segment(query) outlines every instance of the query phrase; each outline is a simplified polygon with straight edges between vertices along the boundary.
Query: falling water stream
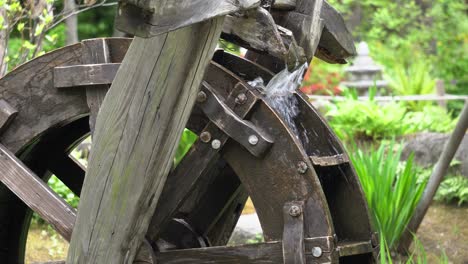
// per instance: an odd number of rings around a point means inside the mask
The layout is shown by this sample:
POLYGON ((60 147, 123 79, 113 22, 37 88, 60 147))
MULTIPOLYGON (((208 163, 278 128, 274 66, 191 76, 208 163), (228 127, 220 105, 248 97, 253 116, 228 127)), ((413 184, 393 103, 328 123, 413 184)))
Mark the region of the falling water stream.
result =
POLYGON ((299 140, 299 131, 294 120, 299 113, 298 101, 294 94, 294 93, 300 86, 302 82, 304 74, 308 67, 307 63, 299 66, 294 70, 290 72, 287 67, 272 78, 269 83, 265 86, 263 79, 259 77, 248 83, 252 86, 260 90, 264 93, 265 97, 269 104, 281 117, 288 125, 299 140))

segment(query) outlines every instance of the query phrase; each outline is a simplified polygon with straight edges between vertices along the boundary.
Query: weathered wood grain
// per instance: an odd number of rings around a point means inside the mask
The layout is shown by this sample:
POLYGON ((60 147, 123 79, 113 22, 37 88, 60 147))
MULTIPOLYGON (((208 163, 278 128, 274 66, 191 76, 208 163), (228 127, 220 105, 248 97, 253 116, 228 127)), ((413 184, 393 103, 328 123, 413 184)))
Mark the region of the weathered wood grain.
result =
POLYGON ((154 0, 126 0, 120 2, 118 12, 116 19, 116 27, 120 30, 130 34, 142 37, 147 37, 154 36, 186 26, 199 22, 205 21, 212 18, 256 7, 260 4, 260 0, 239 0, 235 1, 229 0, 168 0, 164 1, 154 0))
POLYGON ((46 54, 20 66, 0 79, 0 98, 4 99, 13 107, 18 110, 18 115, 11 123, 9 127, 2 135, 0 141, 4 145, 12 152, 16 154, 22 149, 25 149, 29 143, 36 142, 40 135, 49 129, 61 123, 65 123, 84 115, 89 112, 85 99, 85 91, 78 89, 72 89, 65 91, 54 88, 53 83, 53 68, 57 66, 74 65, 80 63, 81 57, 81 44, 75 44, 46 54))
MULTIPOLYGON (((100 38, 98 39, 86 40, 82 42, 82 63, 87 64, 93 64, 110 63, 110 52, 107 44, 105 38, 100 38)), ((109 89, 110 85, 106 84, 96 85, 87 87, 86 91, 87 103, 90 109, 90 116, 89 120, 91 132, 94 133, 95 124, 97 117, 103 101, 109 89)))
POLYGON ((15 118, 18 113, 19 112, 15 109, 3 99, 0 99, 0 135, 4 132, 13 119, 15 118))
POLYGON ((66 240, 70 240, 76 215, 75 210, 71 207, 38 177, 31 171, 4 146, 0 144, 0 181, 4 184, 34 211, 39 214, 42 218, 53 226, 66 240))
POLYGON ((172 163, 178 141, 188 119, 203 75, 217 43, 222 27, 223 17, 197 24, 149 39, 135 38, 108 93, 98 116, 97 125, 94 133, 93 148, 82 192, 78 216, 69 251, 67 263, 129 263, 133 261, 146 232, 172 163))
POLYGON ((275 10, 272 12, 276 22, 280 25, 291 30, 294 34, 298 43, 305 49, 307 57, 311 59, 314 55, 330 63, 346 63, 345 59, 356 54, 354 43, 351 33, 348 30, 341 14, 337 11, 325 0, 296 0, 296 10, 287 12, 275 10))
POLYGON ((268 53, 280 58, 284 58, 286 56, 287 50, 279 33, 274 20, 270 13, 265 9, 261 7, 254 10, 250 10, 241 15, 235 15, 227 16, 223 29, 223 33, 222 37, 227 40, 237 42, 238 39, 245 43, 244 47, 268 53))
POLYGON ((296 1, 298 0, 276 0, 273 5, 272 7, 276 9, 285 10, 293 10, 296 6, 296 1))
POLYGON ((345 154, 336 154, 338 155, 328 156, 310 156, 311 159, 313 164, 319 166, 334 166, 346 163, 350 162, 349 161, 349 157, 345 154))
POLYGON ((58 67, 54 68, 54 86, 58 88, 65 88, 81 86, 100 85, 110 85, 112 82, 120 66, 120 63, 104 63, 102 64, 89 64, 72 66, 68 66, 58 67))
POLYGON ((283 251, 283 258, 285 264, 305 264, 306 262, 305 256, 304 233, 304 227, 303 202, 289 202, 284 205, 283 214, 284 224, 282 245, 283 251))
POLYGON ((156 254, 157 262, 159 264, 191 264, 195 263, 200 264, 210 264, 214 263, 221 264, 279 264, 283 263, 282 246, 281 242, 273 242, 269 243, 257 244, 232 247, 214 247, 195 249, 170 251, 158 253, 156 254))

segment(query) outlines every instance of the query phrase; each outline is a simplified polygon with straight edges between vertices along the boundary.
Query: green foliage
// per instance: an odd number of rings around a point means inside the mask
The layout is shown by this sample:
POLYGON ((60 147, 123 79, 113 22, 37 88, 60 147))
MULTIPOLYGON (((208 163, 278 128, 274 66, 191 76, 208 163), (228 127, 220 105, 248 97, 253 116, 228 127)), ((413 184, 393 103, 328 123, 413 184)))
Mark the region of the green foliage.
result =
MULTIPOLYGON (((371 49, 371 55, 381 64, 388 68, 396 68, 391 65, 395 62, 402 64, 406 67, 415 62, 420 62, 431 66, 431 76, 444 80, 448 92, 454 94, 468 94, 468 18, 467 14, 468 6, 464 0, 436 0, 432 1, 410 0, 404 1, 360 0, 330 0, 330 3, 341 11, 352 28, 356 39, 368 42, 371 49)), ((452 102, 448 105, 459 109, 463 106, 461 102, 452 102)))
POLYGON ((346 100, 342 101, 338 101, 330 105, 326 113, 330 124, 337 135, 341 138, 347 140, 354 138, 367 138, 376 139, 404 134, 408 129, 402 122, 405 116, 406 109, 399 104, 392 102, 384 105, 380 105, 372 99, 372 94, 369 101, 361 101, 357 100, 357 93, 352 91, 345 92, 346 100))
POLYGON ((234 44, 223 39, 219 39, 218 44, 219 47, 224 50, 228 52, 236 55, 239 56, 241 55, 240 48, 240 47, 234 44))
POLYGON ((84 12, 80 13, 78 16, 78 33, 79 39, 86 39, 100 37, 111 37, 114 32, 114 21, 117 8, 116 6, 109 6, 105 7, 97 8, 84 12))
POLYGON ((393 150, 397 147, 393 141, 389 143, 383 143, 374 151, 363 151, 355 147, 350 153, 350 158, 355 168, 361 182, 372 216, 373 221, 381 236, 385 241, 389 248, 394 248, 410 220, 422 195, 425 186, 425 182, 419 182, 416 172, 413 166, 413 158, 412 154, 402 167, 400 162, 402 147, 398 147, 396 151, 393 150))
POLYGON ((453 177, 448 177, 444 180, 443 180, 438 189, 434 200, 449 202, 458 201, 458 205, 462 205, 464 203, 468 202, 468 179, 463 176, 451 176, 453 177))
POLYGON ((79 199, 79 197, 73 194, 69 188, 61 181, 54 175, 48 180, 48 185, 60 196, 68 203, 73 207, 76 208, 78 207, 79 199))
POLYGON ((337 101, 329 105, 325 114, 328 119, 331 126, 336 134, 343 140, 349 140, 354 138, 363 139, 372 139, 374 140, 425 131, 428 132, 449 132, 453 130, 456 124, 456 120, 453 120, 447 111, 437 106, 426 106, 420 111, 415 112, 411 111, 408 112, 405 104, 392 102, 381 104, 373 100, 375 89, 371 89, 369 100, 365 101, 358 100, 357 93, 352 90, 345 90, 345 100, 341 101, 337 101))
POLYGON ((174 159, 174 164, 176 165, 179 163, 189 150, 193 144, 197 139, 198 138, 196 134, 187 129, 185 129, 181 137, 174 159))
MULTIPOLYGON (((391 252, 385 240, 380 236, 380 241, 379 256, 380 264, 391 264, 395 263, 414 264, 427 264, 428 262, 427 253, 419 239, 416 237, 413 238, 414 244, 415 251, 410 255, 409 255, 407 259, 403 261, 394 261, 392 258, 391 252)), ((449 262, 448 258, 445 252, 446 251, 442 251, 442 255, 439 259, 439 264, 448 264, 449 262)))
POLYGON ((254 238, 248 239, 246 242, 246 244, 256 244, 265 242, 264 239, 263 235, 261 232, 260 234, 256 234, 254 238))
POLYGON ((457 119, 453 119, 450 114, 444 109, 440 107, 436 106, 425 106, 422 111, 416 112, 408 112, 403 120, 403 126, 409 128, 405 133, 428 132, 436 132, 445 133, 453 131, 457 123, 457 119))
MULTIPOLYGON (((428 64, 423 61, 417 61, 414 63, 410 64, 408 68, 401 64, 397 65, 393 68, 387 68, 387 72, 391 74, 387 74, 386 78, 389 82, 390 86, 397 95, 414 95, 433 94, 435 91, 435 79, 431 77, 428 64)), ((411 110, 420 110, 424 107, 432 104, 432 102, 418 101, 410 101, 406 103, 411 110)))

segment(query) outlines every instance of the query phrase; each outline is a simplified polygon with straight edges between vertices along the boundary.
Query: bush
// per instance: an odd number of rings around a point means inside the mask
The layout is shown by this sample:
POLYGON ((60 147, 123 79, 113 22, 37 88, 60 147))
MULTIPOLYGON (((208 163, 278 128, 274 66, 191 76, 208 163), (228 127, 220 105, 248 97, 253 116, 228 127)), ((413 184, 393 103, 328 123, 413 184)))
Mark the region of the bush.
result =
POLYGON ((381 104, 373 100, 373 93, 372 91, 368 101, 359 101, 357 98, 357 93, 352 91, 345 91, 345 100, 336 102, 329 105, 325 115, 329 120, 329 122, 335 133, 343 140, 350 140, 354 138, 361 139, 378 139, 387 138, 420 132, 438 132, 442 133, 451 132, 454 128, 457 122, 444 109, 437 106, 426 106, 420 111, 408 111, 404 104, 393 102, 381 104))
MULTIPOLYGON (((386 78, 389 80, 390 86, 396 95, 414 95, 433 94, 435 91, 435 79, 430 76, 430 69, 427 63, 423 61, 417 61, 405 69, 404 65, 398 64, 392 69, 386 68, 387 73, 386 78)), ((433 102, 427 101, 409 101, 405 103, 409 109, 419 111, 423 109, 426 106, 433 104, 433 102)))
POLYGON ((380 105, 373 100, 371 96, 369 101, 358 101, 356 92, 345 92, 346 99, 330 105, 325 115, 329 120, 331 126, 335 132, 341 139, 348 140, 355 138, 366 139, 366 138, 377 139, 405 134, 408 129, 407 125, 402 122, 405 116, 406 110, 402 105, 392 102, 385 105, 380 105))
POLYGON ((395 152, 396 145, 393 141, 389 143, 382 143, 376 151, 363 151, 355 147, 350 152, 350 158, 355 168, 358 175, 369 206, 373 221, 381 236, 390 249, 396 247, 401 236, 411 218, 422 195, 426 184, 418 180, 416 170, 413 166, 413 154, 402 166, 400 163, 402 148, 400 145, 395 152))

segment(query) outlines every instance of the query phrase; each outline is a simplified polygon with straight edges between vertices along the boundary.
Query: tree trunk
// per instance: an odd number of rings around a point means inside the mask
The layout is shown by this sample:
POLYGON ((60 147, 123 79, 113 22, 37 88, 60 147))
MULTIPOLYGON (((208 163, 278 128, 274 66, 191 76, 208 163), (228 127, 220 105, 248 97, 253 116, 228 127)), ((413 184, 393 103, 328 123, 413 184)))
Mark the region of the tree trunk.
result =
MULTIPOLYGON (((69 17, 65 20, 66 28, 67 26, 66 35, 66 44, 69 45, 79 42, 78 35, 77 15, 74 15, 69 17)), ((75 0, 64 0, 64 10, 65 14, 67 14, 75 11, 76 9, 76 5, 75 0)))
POLYGON ((67 263, 91 264, 96 263, 132 263, 148 228, 150 219, 153 214, 168 173, 171 167, 175 151, 182 132, 188 119, 207 65, 213 53, 220 35, 224 18, 221 17, 146 39, 136 37, 131 45, 99 113, 94 134, 93 146, 88 169, 82 192, 78 215, 70 245, 67 263))
POLYGON ((4 76, 6 74, 7 68, 7 64, 5 61, 7 55, 8 41, 9 37, 8 30, 8 19, 6 13, 5 7, 0 7, 0 17, 3 17, 3 29, 0 29, 0 78, 4 76))

